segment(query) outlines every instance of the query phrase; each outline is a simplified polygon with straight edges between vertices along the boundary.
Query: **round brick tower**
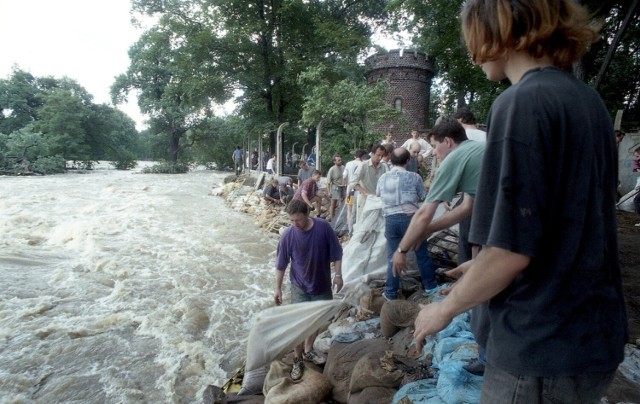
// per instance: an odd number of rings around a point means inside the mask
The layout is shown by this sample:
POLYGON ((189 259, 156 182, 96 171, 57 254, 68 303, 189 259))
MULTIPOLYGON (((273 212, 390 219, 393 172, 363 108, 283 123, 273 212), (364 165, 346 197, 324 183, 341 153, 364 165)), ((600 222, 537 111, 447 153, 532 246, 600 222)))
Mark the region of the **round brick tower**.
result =
POLYGON ((428 59, 426 54, 412 50, 392 50, 385 53, 378 53, 368 57, 365 61, 365 75, 369 85, 374 85, 380 80, 386 80, 390 86, 390 90, 386 100, 392 107, 402 112, 406 120, 402 121, 386 122, 380 125, 376 125, 373 129, 383 132, 390 130, 394 133, 397 141, 407 137, 412 129, 425 130, 430 123, 428 117, 430 98, 430 90, 433 78, 435 74, 432 62, 428 59))

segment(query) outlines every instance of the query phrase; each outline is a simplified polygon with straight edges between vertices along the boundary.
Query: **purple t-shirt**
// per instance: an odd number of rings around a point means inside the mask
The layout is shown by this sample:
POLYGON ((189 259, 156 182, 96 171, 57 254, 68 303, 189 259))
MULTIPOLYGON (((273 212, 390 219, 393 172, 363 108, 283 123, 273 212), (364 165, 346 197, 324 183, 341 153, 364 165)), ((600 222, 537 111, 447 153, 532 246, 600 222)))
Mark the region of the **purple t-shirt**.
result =
POLYGON ((336 235, 331 226, 327 221, 317 218, 312 218, 314 225, 309 231, 303 231, 293 226, 287 227, 280 239, 277 250, 276 265, 277 270, 285 271, 291 261, 290 282, 309 295, 318 295, 327 293, 331 291, 331 276, 330 263, 342 260, 342 248, 336 235))

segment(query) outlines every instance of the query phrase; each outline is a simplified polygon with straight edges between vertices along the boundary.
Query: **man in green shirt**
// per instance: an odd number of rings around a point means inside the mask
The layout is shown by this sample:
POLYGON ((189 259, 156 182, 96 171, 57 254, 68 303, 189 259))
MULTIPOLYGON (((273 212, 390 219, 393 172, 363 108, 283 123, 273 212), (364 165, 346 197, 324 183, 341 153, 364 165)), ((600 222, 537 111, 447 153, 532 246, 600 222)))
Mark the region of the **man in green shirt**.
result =
MULTIPOLYGON (((484 143, 468 140, 464 128, 456 121, 443 121, 434 128, 428 138, 440 163, 424 203, 413 217, 408 229, 393 257, 394 272, 402 271, 406 266, 406 252, 414 249, 432 233, 464 221, 469 223, 478 181, 484 149, 484 143), (457 193, 464 193, 463 201, 459 206, 443 215, 434 222, 433 218, 439 204, 443 202, 450 202, 457 193)), ((468 245, 468 225, 460 227, 458 264, 471 259, 471 249, 468 245)))

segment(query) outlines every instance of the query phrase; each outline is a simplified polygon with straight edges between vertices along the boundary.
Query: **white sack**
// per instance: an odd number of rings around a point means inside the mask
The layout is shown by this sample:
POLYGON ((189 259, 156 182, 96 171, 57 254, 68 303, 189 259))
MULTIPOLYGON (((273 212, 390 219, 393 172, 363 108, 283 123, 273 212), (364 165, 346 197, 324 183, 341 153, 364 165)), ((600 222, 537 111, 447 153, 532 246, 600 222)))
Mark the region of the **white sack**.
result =
POLYGON ((246 372, 269 364, 283 353, 293 348, 307 337, 329 323, 329 320, 339 312, 343 304, 343 300, 323 300, 325 301, 308 302, 285 305, 270 308, 258 313, 249 335, 247 349, 246 372))

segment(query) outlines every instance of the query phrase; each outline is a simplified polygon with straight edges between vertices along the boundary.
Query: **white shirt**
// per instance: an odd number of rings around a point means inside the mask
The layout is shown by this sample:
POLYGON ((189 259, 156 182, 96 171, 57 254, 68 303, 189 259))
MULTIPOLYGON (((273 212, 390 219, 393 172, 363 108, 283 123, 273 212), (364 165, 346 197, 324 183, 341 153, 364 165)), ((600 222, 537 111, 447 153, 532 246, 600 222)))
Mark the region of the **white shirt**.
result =
POLYGON ((344 168, 343 175, 344 180, 345 178, 345 183, 349 183, 354 177, 355 179, 355 173, 362 163, 362 161, 357 160, 353 160, 346 163, 344 168))
POLYGON ((479 129, 465 129, 466 133, 468 139, 480 142, 486 142, 486 132, 483 131, 479 129))
POLYGON ((431 152, 432 148, 428 142, 424 139, 419 137, 416 139, 411 138, 404 142, 402 146, 401 147, 405 148, 405 149, 410 151, 410 147, 413 142, 418 142, 420 145, 421 149, 420 153, 423 157, 427 157, 431 152))
POLYGON ((266 166, 266 169, 269 170, 269 169, 274 170, 275 157, 270 159, 269 159, 266 166))

